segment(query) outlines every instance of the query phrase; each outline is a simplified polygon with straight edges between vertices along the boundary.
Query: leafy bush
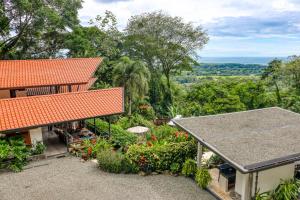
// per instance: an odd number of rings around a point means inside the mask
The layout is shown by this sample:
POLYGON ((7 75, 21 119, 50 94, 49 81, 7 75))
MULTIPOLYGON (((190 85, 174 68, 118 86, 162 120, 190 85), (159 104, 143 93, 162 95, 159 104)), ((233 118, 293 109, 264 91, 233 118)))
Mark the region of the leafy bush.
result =
POLYGON ((176 174, 180 172, 181 166, 179 163, 172 163, 170 167, 170 171, 174 174, 176 174))
POLYGON ((141 126, 145 126, 149 128, 152 128, 154 126, 153 123, 145 119, 142 115, 136 114, 133 115, 128 117, 122 117, 116 124, 124 129, 128 129, 128 128, 140 125, 141 126))
POLYGON ((207 160, 206 164, 208 168, 212 168, 217 166, 218 165, 223 163, 224 162, 219 155, 214 154, 207 160))
POLYGON ((140 170, 147 172, 155 171, 159 171, 170 170, 171 163, 178 163, 181 167, 186 159, 190 158, 194 158, 196 154, 196 144, 192 141, 186 141, 188 142, 174 143, 168 143, 161 145, 148 146, 142 145, 134 145, 130 146, 126 154, 131 161, 139 166, 140 170))
POLYGON ((96 144, 94 146, 93 151, 97 153, 97 152, 109 149, 111 149, 111 144, 109 144, 107 140, 100 138, 98 138, 96 144))
POLYGON ((121 173, 122 171, 122 164, 124 157, 124 155, 118 152, 113 151, 109 150, 102 150, 104 151, 99 151, 97 155, 98 164, 101 169, 108 172, 115 173, 121 173))
POLYGON ((258 192, 255 197, 255 200, 297 200, 299 195, 300 183, 300 181, 296 179, 291 179, 289 180, 282 180, 281 182, 273 191, 261 193, 258 192))
POLYGON ((120 152, 116 152, 109 149, 103 149, 105 150, 100 150, 97 154, 97 158, 99 167, 103 170, 108 172, 115 173, 122 173, 120 172, 129 173, 137 173, 139 170, 138 166, 130 160, 123 154, 120 152))
POLYGON ((187 159, 184 163, 183 165, 182 172, 183 175, 189 177, 194 177, 197 171, 197 164, 195 160, 191 159, 187 159))
POLYGON ((195 180, 198 185, 199 186, 203 189, 206 189, 209 184, 212 180, 212 178, 208 170, 208 169, 201 167, 202 168, 198 168, 196 173, 195 180))
POLYGON ((280 184, 277 187, 270 195, 271 199, 276 200, 297 200, 298 198, 300 185, 300 181, 298 180, 290 179, 292 180, 282 180, 280 184))
POLYGON ((0 139, 0 166, 1 168, 5 168, 13 170, 14 172, 18 172, 21 171, 27 162, 27 159, 29 155, 28 149, 27 148, 22 137, 12 137, 8 138, 0 139))
POLYGON ((33 146, 30 151, 31 155, 38 155, 43 154, 46 148, 46 146, 41 142, 36 142, 33 146))
POLYGON ((137 173, 139 172, 139 168, 137 164, 133 162, 125 156, 125 158, 124 158, 122 166, 124 174, 125 173, 137 173))
POLYGON ((152 106, 148 104, 143 104, 145 105, 140 105, 138 110, 139 114, 143 116, 146 120, 154 120, 155 118, 155 112, 152 106))
MULTIPOLYGON (((137 139, 137 136, 134 134, 124 130, 123 128, 117 125, 113 124, 111 124, 111 132, 110 141, 115 148, 120 148, 125 149, 130 145, 136 143, 137 139)), ((103 131, 108 131, 109 129, 109 123, 102 120, 98 119, 96 121, 96 125, 99 129, 103 131)), ((91 123, 93 123, 92 121, 91 123)))
POLYGON ((270 197, 269 193, 268 192, 260 193, 259 194, 259 190, 258 192, 255 196, 255 200, 271 200, 270 197))
POLYGON ((166 138, 174 137, 176 132, 179 130, 175 128, 168 125, 161 125, 163 126, 159 126, 153 129, 153 133, 157 138, 159 140, 168 139, 166 138))

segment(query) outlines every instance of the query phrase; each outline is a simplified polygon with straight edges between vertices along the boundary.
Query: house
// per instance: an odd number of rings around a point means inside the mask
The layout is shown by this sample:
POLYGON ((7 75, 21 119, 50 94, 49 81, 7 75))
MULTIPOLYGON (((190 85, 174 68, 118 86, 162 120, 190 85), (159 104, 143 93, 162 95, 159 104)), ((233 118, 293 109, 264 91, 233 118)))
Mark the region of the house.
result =
POLYGON ((42 142, 52 144, 58 144, 58 139, 63 140, 66 146, 71 138, 75 140, 82 137, 91 137, 96 134, 85 128, 85 120, 88 119, 114 115, 123 113, 124 107, 123 88, 116 88, 97 90, 89 90, 96 80, 93 76, 101 62, 102 58, 78 58, 74 59, 22 60, 0 61, 0 135, 7 137, 8 136, 22 135, 27 145, 31 145, 36 142, 42 142))
POLYGON ((70 58, 68 59, 52 59, 30 60, 0 60, 0 98, 10 98, 48 94, 52 94, 68 92, 85 91, 91 87, 96 80, 93 76, 103 59, 99 58, 70 58))
POLYGON ((290 179, 294 177, 297 163, 300 159, 300 136, 299 132, 300 128, 300 115, 290 111, 275 107, 270 108, 224 114, 185 118, 173 120, 175 124, 192 135, 198 142, 198 157, 200 162, 202 155, 203 147, 205 147, 221 157, 227 164, 234 168, 235 178, 232 190, 243 200, 250 200, 257 192, 261 193, 272 190, 279 184, 282 179, 290 179))

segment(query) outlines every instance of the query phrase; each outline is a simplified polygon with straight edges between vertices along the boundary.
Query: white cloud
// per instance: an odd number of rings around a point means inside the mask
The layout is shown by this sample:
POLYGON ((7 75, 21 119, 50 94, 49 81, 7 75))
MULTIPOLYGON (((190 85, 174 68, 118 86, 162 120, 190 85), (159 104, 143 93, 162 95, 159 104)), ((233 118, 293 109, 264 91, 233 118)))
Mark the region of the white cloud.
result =
POLYGON ((86 0, 83 4, 83 8, 78 12, 83 25, 87 24, 88 20, 93 18, 99 14, 103 14, 107 10, 112 11, 117 17, 120 28, 124 28, 131 16, 147 12, 161 10, 173 16, 180 16, 186 21, 190 21, 196 24, 200 24, 207 28, 210 35, 210 41, 202 52, 211 55, 215 52, 219 55, 223 53, 227 55, 231 54, 237 56, 241 54, 261 55, 291 53, 295 54, 300 52, 300 42, 294 42, 288 43, 289 39, 299 39, 298 34, 300 21, 298 13, 300 12, 300 0, 204 0, 185 0, 181 1, 175 0, 86 0), (260 39, 269 39, 274 38, 277 40, 267 45, 262 45, 260 39), (278 49, 278 45, 285 48, 278 49), (233 45, 233 41, 239 42, 233 45), (251 38, 251 41, 244 41, 251 38))
POLYGON ((133 15, 156 10, 162 10, 172 15, 181 16, 187 21, 191 21, 197 23, 205 23, 218 20, 219 18, 228 17, 253 16, 258 15, 267 15, 270 13, 278 11, 296 11, 300 9, 300 2, 296 3, 292 0, 270 0, 266 1, 258 0, 209 0, 211 1, 203 0, 186 0, 182 1, 174 0, 128 0, 124 1, 120 0, 112 0, 110 3, 109 0, 86 0, 83 4, 83 9, 80 10, 80 16, 88 16, 93 19, 98 14, 102 14, 106 10, 112 11, 118 18, 122 26, 125 26, 128 19, 133 15))

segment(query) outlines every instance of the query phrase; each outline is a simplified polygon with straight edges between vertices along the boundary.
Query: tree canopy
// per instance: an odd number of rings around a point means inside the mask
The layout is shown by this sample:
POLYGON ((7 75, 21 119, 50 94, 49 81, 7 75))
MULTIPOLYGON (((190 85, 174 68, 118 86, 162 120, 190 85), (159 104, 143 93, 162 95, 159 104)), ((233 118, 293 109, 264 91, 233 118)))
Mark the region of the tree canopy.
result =
POLYGON ((158 12, 146 13, 134 16, 130 19, 126 28, 126 36, 125 45, 127 53, 131 56, 142 60, 146 62, 151 72, 155 72, 160 71, 166 78, 166 82, 168 89, 165 99, 167 101, 171 104, 172 100, 170 78, 171 74, 179 72, 183 70, 191 70, 192 66, 197 65, 196 56, 196 51, 202 48, 208 42, 208 36, 201 26, 195 26, 191 23, 185 23, 181 17, 173 17, 160 11, 158 12))
POLYGON ((75 26, 79 24, 77 13, 79 8, 81 8, 81 0, 52 0, 48 1, 40 0, 2 0, 0 4, 1 11, 0 16, 0 59, 9 59, 42 58, 55 57, 59 51, 63 46, 64 34, 68 32, 75 26))

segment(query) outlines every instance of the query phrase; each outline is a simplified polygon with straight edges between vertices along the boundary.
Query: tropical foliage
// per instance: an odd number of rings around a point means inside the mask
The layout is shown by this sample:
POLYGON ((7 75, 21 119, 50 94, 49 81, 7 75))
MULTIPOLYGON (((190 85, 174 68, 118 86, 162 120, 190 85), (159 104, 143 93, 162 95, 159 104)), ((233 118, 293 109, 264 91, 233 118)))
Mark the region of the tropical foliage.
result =
POLYGON ((150 73, 148 69, 143 62, 139 61, 134 61, 127 57, 122 57, 118 63, 114 66, 113 73, 113 82, 115 85, 124 87, 125 93, 125 97, 128 107, 128 115, 130 116, 132 112, 132 107, 133 99, 143 98, 148 91, 148 81, 150 77, 150 73))
POLYGON ((198 168, 196 173, 195 180, 198 185, 203 189, 206 189, 209 184, 212 180, 212 178, 208 170, 209 169, 207 169, 203 167, 199 168, 198 168))
POLYGON ((263 193, 257 194, 255 198, 257 200, 294 200, 298 199, 299 195, 300 184, 299 180, 293 179, 289 179, 291 180, 282 180, 280 184, 272 191, 263 193))
POLYGON ((10 169, 15 172, 17 172, 21 171, 27 162, 27 158, 29 157, 29 150, 26 146, 22 137, 11 137, 9 138, 4 138, 0 139, 0 169, 3 168, 10 169))

